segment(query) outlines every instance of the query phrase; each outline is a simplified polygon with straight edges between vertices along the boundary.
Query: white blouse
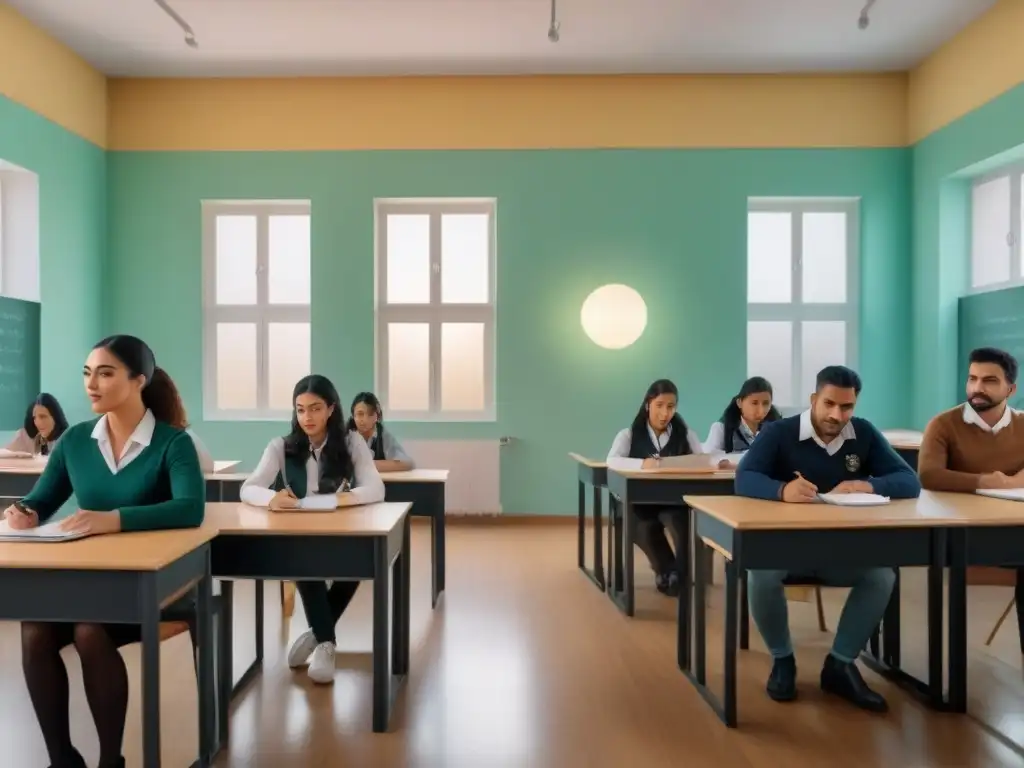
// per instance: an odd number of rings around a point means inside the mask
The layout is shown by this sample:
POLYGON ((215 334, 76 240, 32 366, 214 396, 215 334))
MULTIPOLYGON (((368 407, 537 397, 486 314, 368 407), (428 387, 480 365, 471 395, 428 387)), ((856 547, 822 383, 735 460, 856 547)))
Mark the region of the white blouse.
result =
MULTIPOLYGON (((377 470, 371 453, 364 439, 356 432, 347 432, 346 443, 354 465, 354 486, 350 492, 357 504, 368 504, 384 501, 385 486, 377 470)), ((243 483, 240 493, 240 501, 256 506, 267 507, 276 493, 271 488, 280 472, 283 476, 284 438, 278 437, 270 441, 256 469, 243 483)), ((306 487, 306 498, 327 495, 319 493, 320 457, 325 443, 314 450, 306 463, 307 482, 306 487)))
MULTIPOLYGON (((632 439, 632 428, 625 428, 616 435, 606 461, 607 466, 614 469, 633 470, 642 468, 644 458, 629 458, 632 439)), ((688 428, 687 441, 692 454, 700 454, 704 452, 699 436, 694 430, 688 428)), ((671 436, 671 423, 666 431, 664 439, 660 441, 648 423, 648 432, 654 445, 659 445, 663 442, 667 443, 671 436)))

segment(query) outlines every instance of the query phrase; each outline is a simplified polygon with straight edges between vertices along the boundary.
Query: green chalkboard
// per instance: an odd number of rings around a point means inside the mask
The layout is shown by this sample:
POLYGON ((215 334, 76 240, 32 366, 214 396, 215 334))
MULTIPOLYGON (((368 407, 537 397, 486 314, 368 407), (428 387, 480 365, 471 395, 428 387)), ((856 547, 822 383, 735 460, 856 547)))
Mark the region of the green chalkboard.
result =
POLYGON ((0 431, 9 431, 21 428, 28 405, 40 392, 40 304, 4 297, 0 297, 0 431))
MULTIPOLYGON (((1024 367, 1024 286, 962 297, 959 301, 959 352, 961 380, 961 389, 968 365, 968 355, 972 349, 984 346, 1000 348, 1013 354, 1024 367)), ((1011 407, 1024 411, 1024 388, 1019 387, 1015 397, 1010 400, 1011 407)))

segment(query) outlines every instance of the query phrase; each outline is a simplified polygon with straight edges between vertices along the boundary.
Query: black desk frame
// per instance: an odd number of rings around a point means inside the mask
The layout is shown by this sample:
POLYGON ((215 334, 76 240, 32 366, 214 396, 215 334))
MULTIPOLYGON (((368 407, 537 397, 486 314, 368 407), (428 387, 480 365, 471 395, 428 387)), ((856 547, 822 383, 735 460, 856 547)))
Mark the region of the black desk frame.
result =
MULTIPOLYGON (((28 569, 0 568, 0 620, 51 622, 86 622, 135 624, 141 627, 143 767, 157 768, 161 763, 160 694, 160 638, 161 604, 194 583, 197 587, 196 619, 197 623, 200 758, 191 765, 203 767, 210 765, 214 750, 214 680, 212 614, 211 545, 204 544, 157 571, 28 569)), ((55 543, 50 545, 56 549, 65 545, 55 543)))
POLYGON ((225 747, 229 742, 229 702, 256 672, 258 661, 250 665, 237 686, 233 682, 233 580, 243 579, 295 581, 308 580, 373 580, 373 732, 387 732, 395 694, 408 673, 410 652, 410 578, 409 529, 410 519, 407 514, 402 523, 388 535, 375 536, 335 534, 306 535, 221 533, 212 543, 212 574, 222 581, 222 629, 220 636, 218 698, 219 742, 225 747))
MULTIPOLYGON (((791 529, 741 530, 732 528, 706 513, 696 510, 694 514, 694 555, 696 579, 693 604, 694 652, 693 666, 683 666, 683 672, 727 726, 737 727, 737 659, 740 574, 749 569, 785 569, 797 572, 807 572, 832 567, 929 567, 928 619, 928 683, 918 680, 899 668, 898 591, 894 591, 883 625, 883 658, 871 660, 870 666, 923 697, 931 707, 942 710, 949 708, 943 695, 942 602, 942 570, 946 562, 947 532, 946 527, 924 527, 841 529, 791 529), (724 652, 724 693, 721 701, 707 688, 706 679, 706 600, 702 566, 707 554, 706 538, 732 557, 726 561, 724 652)), ((955 662, 950 654, 950 699, 954 699, 955 662)), ((680 639, 682 643, 684 618, 680 614, 680 639)))
POLYGON ((603 546, 602 496, 607 482, 607 469, 603 466, 595 467, 577 462, 578 488, 578 567, 599 590, 605 591, 606 587, 605 580, 603 546), (586 566, 586 485, 592 487, 592 504, 594 520, 594 529, 593 548, 594 566, 592 570, 586 566))

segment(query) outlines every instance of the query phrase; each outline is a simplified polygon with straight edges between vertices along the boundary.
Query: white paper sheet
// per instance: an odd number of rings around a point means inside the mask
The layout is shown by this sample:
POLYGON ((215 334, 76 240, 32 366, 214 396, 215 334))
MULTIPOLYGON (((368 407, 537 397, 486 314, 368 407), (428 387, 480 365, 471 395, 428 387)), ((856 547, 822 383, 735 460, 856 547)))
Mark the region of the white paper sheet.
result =
POLYGON ((890 503, 890 498, 876 494, 866 493, 828 493, 819 495, 819 497, 824 503, 840 506, 873 506, 884 505, 890 503))
POLYGON ((300 500, 298 508, 303 511, 335 511, 338 506, 337 497, 333 494, 316 494, 300 500))
POLYGON ((1024 488, 1015 488, 1013 489, 980 489, 976 491, 977 494, 1006 500, 1024 501, 1024 488))
POLYGON ((29 452, 7 450, 7 449, 0 448, 0 459, 33 459, 33 454, 29 452))
POLYGON ((664 469, 668 468, 684 470, 688 469, 697 470, 706 470, 717 467, 718 465, 726 456, 725 454, 688 454, 690 455, 662 457, 659 462, 659 468, 664 469))
POLYGON ((5 519, 0 524, 0 541, 8 542, 15 541, 50 542, 56 542, 71 541, 84 538, 89 534, 64 532, 60 528, 60 521, 53 522, 32 528, 20 530, 11 528, 5 519))

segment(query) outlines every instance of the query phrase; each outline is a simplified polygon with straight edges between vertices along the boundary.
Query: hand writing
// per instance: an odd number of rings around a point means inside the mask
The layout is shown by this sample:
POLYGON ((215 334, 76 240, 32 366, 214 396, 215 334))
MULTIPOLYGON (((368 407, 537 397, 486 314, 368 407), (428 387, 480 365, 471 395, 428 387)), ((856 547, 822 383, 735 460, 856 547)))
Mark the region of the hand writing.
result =
POLYGON ((798 477, 784 486, 782 496, 783 501, 791 503, 807 503, 816 500, 817 496, 817 487, 802 477, 798 475, 798 477))
POLYGON ((338 507, 344 507, 356 505, 358 504, 358 500, 354 497, 352 493, 348 491, 343 491, 336 494, 338 507))
POLYGON ((864 493, 874 493, 873 487, 870 482, 858 480, 853 480, 849 481, 843 481, 832 490, 831 493, 841 494, 864 493))
POLYGON ((1016 476, 1008 476, 1001 472, 995 472, 981 475, 979 482, 979 487, 985 489, 1003 489, 1017 487, 1019 480, 1016 476))
POLYGON ((70 533, 77 533, 89 535, 96 535, 120 532, 121 528, 120 514, 118 511, 106 512, 79 510, 60 522, 59 526, 61 530, 70 533))
POLYGON ((651 457, 643 460, 641 467, 643 469, 654 469, 660 467, 660 459, 651 457))
POLYGON ((35 511, 31 510, 26 514, 15 505, 11 505, 4 510, 4 518, 7 522, 10 528, 17 530, 22 530, 35 527, 39 525, 38 517, 35 511))
POLYGON ((293 510, 298 508, 299 501, 290 489, 284 489, 277 492, 271 500, 268 506, 270 510, 274 511, 293 510))

